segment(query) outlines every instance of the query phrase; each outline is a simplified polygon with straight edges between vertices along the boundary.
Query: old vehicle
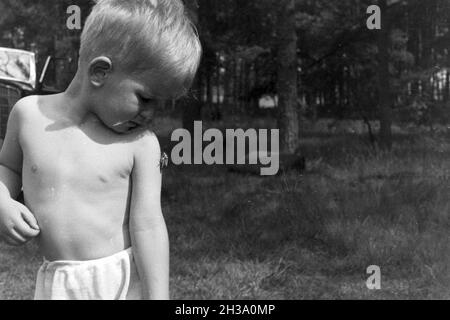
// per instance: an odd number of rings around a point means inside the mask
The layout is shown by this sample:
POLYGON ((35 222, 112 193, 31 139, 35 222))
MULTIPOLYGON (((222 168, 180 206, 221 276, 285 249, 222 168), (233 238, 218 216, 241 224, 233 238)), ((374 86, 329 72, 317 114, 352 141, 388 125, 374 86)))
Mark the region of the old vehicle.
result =
POLYGON ((57 92, 54 88, 44 86, 44 80, 52 57, 47 57, 46 61, 38 78, 37 79, 35 54, 29 51, 0 47, 0 139, 3 140, 6 132, 6 127, 9 114, 11 109, 18 100, 23 97, 32 94, 43 94, 57 92))

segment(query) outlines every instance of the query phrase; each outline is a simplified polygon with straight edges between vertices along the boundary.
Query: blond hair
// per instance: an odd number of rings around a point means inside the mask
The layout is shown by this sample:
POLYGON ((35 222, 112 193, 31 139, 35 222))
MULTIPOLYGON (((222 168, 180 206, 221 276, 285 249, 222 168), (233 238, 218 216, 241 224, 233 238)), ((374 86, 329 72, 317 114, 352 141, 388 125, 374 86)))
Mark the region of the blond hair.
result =
POLYGON ((202 50, 198 35, 195 27, 187 15, 182 0, 98 0, 91 13, 87 19, 81 36, 80 57, 80 64, 85 65, 97 56, 104 55, 112 59, 114 66, 119 65, 121 69, 136 74, 150 69, 163 77, 165 81, 177 87, 174 94, 179 96, 185 94, 191 85, 199 65, 202 50))

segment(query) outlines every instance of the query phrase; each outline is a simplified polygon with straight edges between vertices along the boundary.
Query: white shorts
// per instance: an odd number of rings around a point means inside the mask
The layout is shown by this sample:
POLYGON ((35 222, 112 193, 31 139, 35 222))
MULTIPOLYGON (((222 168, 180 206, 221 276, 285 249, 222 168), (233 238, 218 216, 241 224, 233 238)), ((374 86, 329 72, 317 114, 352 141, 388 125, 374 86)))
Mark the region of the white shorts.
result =
POLYGON ((44 262, 38 272, 34 300, 138 300, 142 297, 140 280, 138 275, 131 248, 107 257, 93 260, 81 261, 60 260, 51 262, 44 259, 44 262))

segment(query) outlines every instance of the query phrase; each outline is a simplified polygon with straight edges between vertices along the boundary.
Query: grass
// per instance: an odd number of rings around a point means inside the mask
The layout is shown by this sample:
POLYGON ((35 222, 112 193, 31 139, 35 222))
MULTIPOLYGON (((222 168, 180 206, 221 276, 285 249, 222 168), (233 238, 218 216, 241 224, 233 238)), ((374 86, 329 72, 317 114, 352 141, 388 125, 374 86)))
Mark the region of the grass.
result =
MULTIPOLYGON (((307 158, 307 172, 300 174, 293 171, 274 177, 262 177, 228 172, 225 167, 192 166, 170 167, 164 173, 163 208, 171 240, 171 295, 176 299, 450 299, 450 293, 450 144, 446 136, 416 135, 396 135, 392 153, 374 152, 360 135, 303 132, 302 149, 307 158), (381 290, 369 291, 365 284, 367 278, 366 269, 369 265, 378 265, 381 269, 381 290)), ((35 274, 40 263, 35 245, 31 243, 21 248, 11 248, 0 244, 0 299, 31 299, 35 274)))

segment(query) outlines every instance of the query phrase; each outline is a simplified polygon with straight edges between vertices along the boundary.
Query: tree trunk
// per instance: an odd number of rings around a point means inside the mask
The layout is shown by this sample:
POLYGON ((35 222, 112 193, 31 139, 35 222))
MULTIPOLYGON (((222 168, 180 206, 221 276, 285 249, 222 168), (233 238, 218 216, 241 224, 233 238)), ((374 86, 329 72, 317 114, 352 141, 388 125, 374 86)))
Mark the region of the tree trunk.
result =
POLYGON ((295 10, 295 0, 280 0, 280 10, 278 18, 278 35, 279 41, 277 55, 277 75, 278 77, 277 84, 279 116, 278 123, 280 130, 280 151, 284 153, 294 153, 298 147, 299 137, 299 125, 297 113, 297 42, 295 10))
POLYGON ((222 91, 221 89, 222 85, 222 77, 221 72, 222 66, 221 53, 219 52, 218 54, 216 66, 216 105, 215 109, 216 115, 217 120, 221 120, 221 119, 222 91))
POLYGON ((378 75, 379 101, 379 112, 380 130, 379 134, 380 138, 380 148, 390 150, 392 147, 392 134, 391 127, 392 123, 391 100, 389 77, 389 63, 390 27, 388 19, 386 18, 387 10, 387 0, 380 0, 380 7, 382 14, 382 24, 380 32, 379 30, 378 43, 378 64, 379 62, 378 75))
POLYGON ((216 103, 220 108, 221 100, 221 68, 219 63, 216 67, 216 103))
POLYGON ((223 103, 227 111, 230 106, 231 106, 233 102, 232 95, 233 94, 232 89, 232 73, 234 66, 231 61, 230 57, 227 57, 226 61, 225 62, 225 67, 224 84, 223 103))
POLYGON ((233 118, 237 112, 239 108, 239 79, 240 59, 235 57, 234 61, 233 80, 233 98, 234 102, 231 111, 232 109, 233 118))
MULTIPOLYGON (((253 81, 252 88, 254 88, 258 87, 260 82, 259 79, 260 75, 259 74, 260 67, 259 69, 259 61, 257 58, 253 66, 253 81)), ((259 101, 260 95, 258 94, 254 94, 253 93, 251 102, 252 106, 252 109, 255 110, 256 114, 259 110, 259 101)))
MULTIPOLYGON (((408 37, 407 50, 415 57, 414 64, 412 67, 413 70, 419 67, 420 45, 421 40, 420 39, 418 21, 420 21, 421 17, 422 10, 416 6, 410 5, 412 6, 408 6, 408 37)), ((413 79, 410 83, 410 95, 415 98, 419 95, 419 79, 413 79)))
MULTIPOLYGON (((200 85, 199 76, 197 75, 193 83, 191 98, 186 100, 182 105, 183 112, 182 115, 182 122, 183 128, 188 130, 192 135, 194 131, 194 121, 201 120, 202 97, 200 95, 200 85)), ((199 21, 198 16, 198 4, 197 0, 187 0, 185 2, 188 12, 189 10, 191 20, 197 27, 200 33, 199 21)))
POLYGON ((445 84, 444 89, 444 93, 443 98, 445 102, 447 102, 449 101, 450 87, 450 73, 447 69, 446 71, 445 84))
POLYGON ((211 114, 213 109, 213 87, 212 78, 213 74, 212 73, 212 69, 208 61, 208 65, 206 68, 206 75, 205 73, 206 81, 206 102, 207 112, 211 114))
POLYGON ((244 82, 245 74, 245 61, 242 59, 241 58, 239 73, 239 102, 238 106, 239 104, 238 110, 239 108, 239 114, 243 114, 242 113, 245 107, 245 86, 244 82))

